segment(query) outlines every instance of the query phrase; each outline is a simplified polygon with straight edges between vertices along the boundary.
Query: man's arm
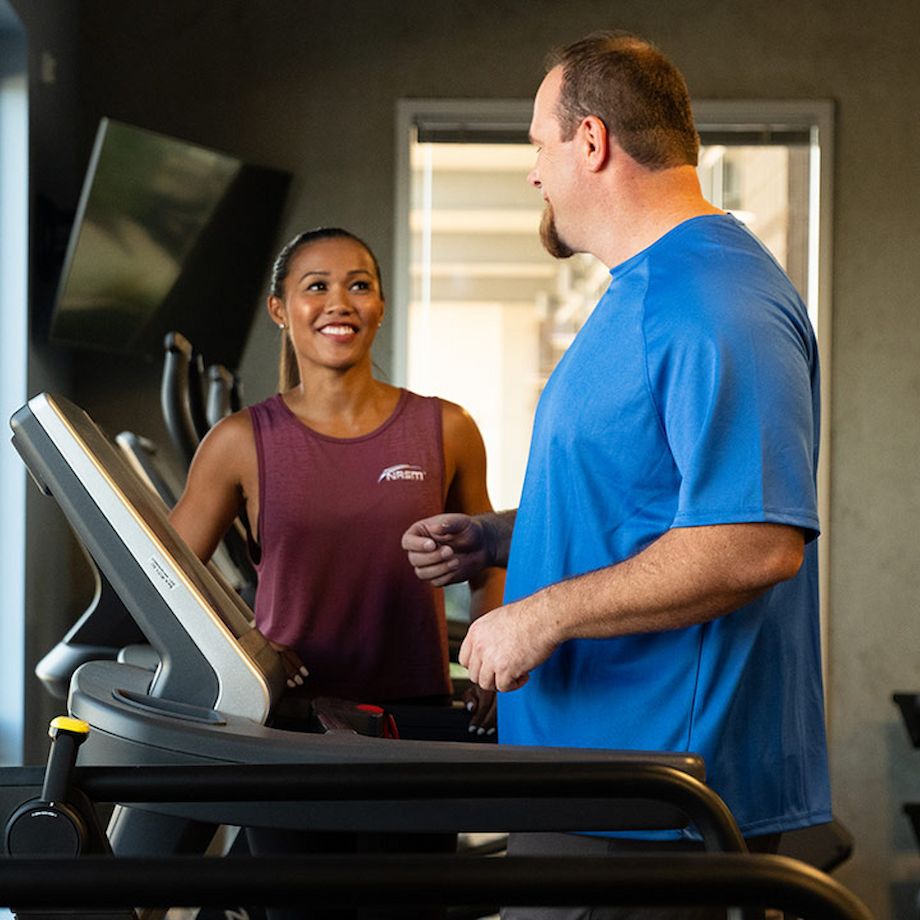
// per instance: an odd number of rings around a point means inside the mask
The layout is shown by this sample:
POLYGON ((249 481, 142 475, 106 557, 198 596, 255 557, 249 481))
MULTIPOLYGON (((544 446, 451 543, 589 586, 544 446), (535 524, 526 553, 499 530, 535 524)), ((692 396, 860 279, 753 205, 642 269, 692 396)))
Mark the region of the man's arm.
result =
POLYGON ((471 679, 481 686, 505 691, 517 689, 527 681, 529 671, 544 661, 560 643, 577 638, 604 638, 682 628, 712 620, 747 604, 775 584, 795 576, 802 563, 805 540, 799 528, 773 524, 732 524, 671 529, 642 552, 623 562, 551 585, 515 603, 494 610, 473 623, 460 651, 460 660, 469 670, 471 679))
POLYGON ((476 577, 483 569, 491 567, 506 568, 516 510, 474 515, 447 513, 433 516, 413 524, 402 537, 402 545, 418 577, 439 587, 449 584, 464 582, 476 577))

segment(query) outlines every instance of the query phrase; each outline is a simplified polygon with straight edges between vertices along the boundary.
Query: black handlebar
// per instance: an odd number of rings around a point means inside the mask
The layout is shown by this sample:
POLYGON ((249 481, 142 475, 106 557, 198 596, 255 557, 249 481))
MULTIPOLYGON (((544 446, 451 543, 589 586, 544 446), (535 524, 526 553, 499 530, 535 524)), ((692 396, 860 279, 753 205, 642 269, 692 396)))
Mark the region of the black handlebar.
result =
MULTIPOLYGON (((161 385, 161 407, 168 432, 184 461, 190 463, 202 435, 198 430, 191 403, 191 395, 194 389, 192 378, 194 374, 194 356, 191 344, 181 333, 169 332, 164 341, 165 354, 164 367, 161 385)), ((197 386, 200 402, 200 380, 195 380, 197 386)))
POLYGON ((745 852, 746 846, 728 807, 708 786, 678 768, 660 764, 613 764, 587 762, 557 763, 548 772, 545 763, 468 763, 461 766, 452 763, 310 764, 252 764, 75 768, 73 781, 95 801, 127 803, 148 802, 204 802, 376 800, 540 798, 653 800, 675 806, 694 823, 709 851, 745 852))
POLYGON ((671 854, 661 855, 578 858, 514 857, 483 859, 444 855, 332 856, 204 859, 193 857, 148 858, 16 859, 0 860, 0 903, 22 910, 85 906, 102 908, 126 905, 225 906, 242 903, 288 906, 305 903, 320 906, 463 904, 489 903, 531 905, 599 904, 630 905, 761 905, 781 909, 804 920, 873 920, 870 912, 858 898, 826 875, 786 857, 743 854, 671 854))

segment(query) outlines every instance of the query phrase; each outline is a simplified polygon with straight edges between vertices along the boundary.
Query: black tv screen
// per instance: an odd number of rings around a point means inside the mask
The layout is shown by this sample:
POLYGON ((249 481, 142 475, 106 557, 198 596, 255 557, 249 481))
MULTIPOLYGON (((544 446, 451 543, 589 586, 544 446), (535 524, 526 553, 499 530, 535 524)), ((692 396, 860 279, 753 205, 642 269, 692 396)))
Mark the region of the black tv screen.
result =
POLYGON ((185 335, 208 362, 236 369, 268 271, 290 174, 249 164, 233 156, 105 118, 101 120, 68 245, 50 328, 50 338, 56 343, 115 353, 162 357, 164 334, 175 329, 185 335))

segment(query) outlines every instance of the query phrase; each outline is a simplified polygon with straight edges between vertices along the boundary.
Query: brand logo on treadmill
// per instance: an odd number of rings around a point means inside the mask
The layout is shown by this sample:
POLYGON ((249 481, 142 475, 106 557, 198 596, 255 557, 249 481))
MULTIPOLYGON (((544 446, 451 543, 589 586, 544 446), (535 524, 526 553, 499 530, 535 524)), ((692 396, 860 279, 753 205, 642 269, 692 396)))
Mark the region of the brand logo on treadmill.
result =
POLYGON ((150 558, 150 565, 154 573, 164 585, 166 587, 171 590, 176 587, 176 581, 155 558, 150 558))
POLYGON ((391 481, 424 481, 427 475, 426 471, 418 466, 407 464, 398 464, 384 469, 378 478, 378 482, 391 481))

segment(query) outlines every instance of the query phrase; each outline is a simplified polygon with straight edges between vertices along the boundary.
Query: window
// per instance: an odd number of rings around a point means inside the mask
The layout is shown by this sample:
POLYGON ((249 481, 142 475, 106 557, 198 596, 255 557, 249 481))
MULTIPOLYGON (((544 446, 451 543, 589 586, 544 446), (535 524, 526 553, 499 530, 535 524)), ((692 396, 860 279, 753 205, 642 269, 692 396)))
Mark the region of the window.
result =
MULTIPOLYGON (((6 419, 26 401, 28 218, 27 178, 28 173, 26 44, 24 33, 4 0, 0 0, 0 413, 6 419)), ((15 453, 6 443, 0 451, 0 591, 0 651, 0 697, 5 702, 0 715, 0 763, 17 764, 22 760, 24 687, 25 469, 15 453)))
MULTIPOLYGON (((492 469, 490 488, 497 506, 514 506, 520 485, 533 411, 541 386, 607 284, 607 270, 589 255, 558 262, 544 253, 536 236, 543 204, 525 180, 534 158, 526 139, 530 102, 437 101, 405 101, 400 104, 400 166, 396 285, 401 335, 396 348, 395 377, 410 387, 454 399, 469 408, 484 432, 492 469)), ((826 382, 829 363, 829 167, 830 103, 700 102, 694 104, 702 139, 699 172, 705 197, 744 220, 783 265, 805 299, 821 343, 826 382)))
MULTIPOLYGON (((545 380, 609 282, 606 268, 588 255, 556 262, 542 250, 537 234, 543 202, 524 180, 535 158, 526 136, 531 112, 530 101, 406 100, 399 103, 395 300, 399 329, 394 358, 394 379, 416 390, 451 398, 469 410, 482 431, 488 453, 490 495, 497 508, 516 507, 522 482, 535 406, 545 380)), ((784 266, 805 300, 818 336, 824 375, 824 418, 829 420, 830 344, 830 166, 832 110, 831 102, 699 101, 693 105, 702 141, 699 174, 706 198, 742 218, 784 266)), ((823 449, 819 485, 822 519, 827 521, 828 451, 823 449)))

